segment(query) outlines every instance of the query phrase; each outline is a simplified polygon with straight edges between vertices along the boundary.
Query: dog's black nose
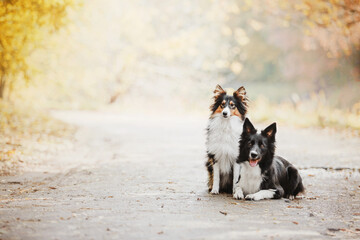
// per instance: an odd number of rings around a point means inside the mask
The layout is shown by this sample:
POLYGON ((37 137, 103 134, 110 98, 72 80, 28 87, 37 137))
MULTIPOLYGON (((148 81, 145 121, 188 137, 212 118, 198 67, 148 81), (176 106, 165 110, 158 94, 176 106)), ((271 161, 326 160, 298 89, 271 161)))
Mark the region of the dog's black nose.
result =
POLYGON ((223 112, 223 116, 227 116, 227 112, 223 112))
POLYGON ((258 154, 256 153, 252 153, 250 154, 251 158, 256 159, 258 156, 258 154))

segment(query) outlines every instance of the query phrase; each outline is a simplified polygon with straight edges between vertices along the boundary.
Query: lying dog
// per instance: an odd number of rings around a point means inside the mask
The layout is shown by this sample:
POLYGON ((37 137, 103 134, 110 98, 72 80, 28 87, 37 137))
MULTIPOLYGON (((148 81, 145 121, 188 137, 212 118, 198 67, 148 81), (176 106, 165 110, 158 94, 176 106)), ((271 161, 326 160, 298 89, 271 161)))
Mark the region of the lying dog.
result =
POLYGON ((299 193, 304 191, 302 179, 297 170, 293 165, 283 158, 278 156, 274 156, 275 150, 275 145, 276 123, 272 124, 260 132, 256 130, 250 121, 246 117, 243 127, 240 143, 240 155, 234 167, 234 178, 238 177, 238 180, 234 187, 234 198, 239 199, 243 199, 254 200, 269 199, 273 198, 278 199, 283 197, 292 199, 299 193))
POLYGON ((207 143, 206 141, 208 159, 206 165, 209 176, 208 186, 209 190, 212 194, 217 194, 220 192, 233 193, 233 185, 237 179, 233 179, 233 166, 239 154, 239 140, 242 129, 243 121, 247 112, 248 100, 246 96, 246 92, 244 87, 240 87, 237 91, 224 90, 217 84, 214 94, 214 102, 211 106, 210 109, 212 113, 209 119, 207 130, 207 143))

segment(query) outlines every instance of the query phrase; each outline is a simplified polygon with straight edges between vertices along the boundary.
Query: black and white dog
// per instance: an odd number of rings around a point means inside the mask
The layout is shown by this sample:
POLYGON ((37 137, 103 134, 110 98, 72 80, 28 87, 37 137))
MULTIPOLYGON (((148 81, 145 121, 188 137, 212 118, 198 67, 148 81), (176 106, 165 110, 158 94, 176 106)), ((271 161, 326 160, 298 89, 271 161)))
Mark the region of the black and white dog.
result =
POLYGON ((292 199, 299 193, 304 191, 302 179, 297 170, 293 165, 283 158, 278 156, 274 156, 275 150, 275 145, 276 123, 272 124, 260 132, 256 130, 251 122, 246 117, 243 127, 240 143, 240 154, 234 167, 234 178, 239 177, 234 187, 234 198, 239 199, 243 199, 254 200, 269 199, 273 198, 277 199, 283 197, 292 199))
POLYGON ((246 96, 246 92, 244 87, 241 87, 236 91, 230 89, 224 90, 218 84, 214 92, 214 103, 210 106, 211 114, 207 128, 207 141, 206 143, 208 159, 206 165, 209 177, 208 184, 209 191, 213 194, 217 194, 220 192, 232 193, 234 184, 237 179, 233 178, 233 166, 239 154, 239 140, 242 129, 243 121, 247 112, 248 100, 246 96))

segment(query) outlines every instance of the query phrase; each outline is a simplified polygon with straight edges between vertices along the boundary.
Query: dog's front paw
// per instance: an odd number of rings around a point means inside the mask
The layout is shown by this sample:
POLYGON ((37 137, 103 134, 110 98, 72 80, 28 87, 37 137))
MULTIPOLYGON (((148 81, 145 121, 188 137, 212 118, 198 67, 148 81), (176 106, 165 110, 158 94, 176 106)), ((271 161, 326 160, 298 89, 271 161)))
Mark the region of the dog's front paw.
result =
POLYGON ((262 199, 256 194, 249 194, 244 198, 247 200, 252 200, 257 201, 262 199))
POLYGON ((233 196, 235 199, 244 199, 244 195, 241 189, 235 189, 233 196))
POLYGON ((276 189, 269 189, 265 190, 262 190, 253 194, 250 194, 245 197, 246 200, 254 200, 256 201, 264 199, 269 199, 274 198, 275 192, 276 194, 276 189))
POLYGON ((218 194, 219 194, 219 189, 217 188, 213 188, 210 193, 215 195, 218 194))

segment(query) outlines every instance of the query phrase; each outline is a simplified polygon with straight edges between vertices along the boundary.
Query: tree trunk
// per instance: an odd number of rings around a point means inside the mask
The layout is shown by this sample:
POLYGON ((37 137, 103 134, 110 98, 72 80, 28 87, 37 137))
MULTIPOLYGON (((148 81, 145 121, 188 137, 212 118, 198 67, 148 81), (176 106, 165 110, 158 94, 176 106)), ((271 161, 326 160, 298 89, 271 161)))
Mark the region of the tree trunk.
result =
POLYGON ((3 99, 4 95, 5 86, 6 82, 5 80, 6 78, 4 74, 0 77, 0 99, 3 99))

